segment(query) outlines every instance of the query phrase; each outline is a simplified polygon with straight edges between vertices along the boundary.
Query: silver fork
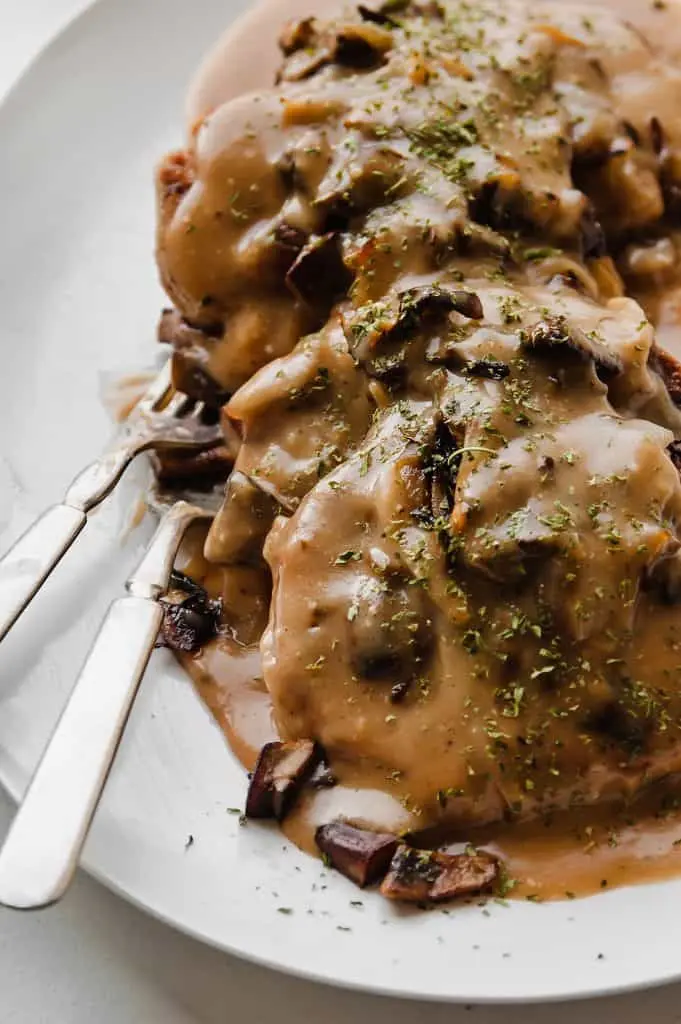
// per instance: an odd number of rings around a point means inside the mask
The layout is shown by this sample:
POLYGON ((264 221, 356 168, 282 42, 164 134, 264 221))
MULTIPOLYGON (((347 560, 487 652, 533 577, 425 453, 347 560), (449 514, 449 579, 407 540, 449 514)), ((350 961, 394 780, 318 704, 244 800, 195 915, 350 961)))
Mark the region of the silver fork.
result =
POLYGON ((102 457, 84 469, 71 484, 62 503, 50 507, 15 543, 0 561, 0 641, 5 636, 87 523, 87 516, 115 487, 130 462, 144 450, 201 450, 216 446, 220 442, 221 432, 218 424, 207 424, 202 421, 204 403, 196 403, 172 387, 169 360, 139 401, 114 444, 102 457))
POLYGON ((0 853, 0 903, 18 909, 34 909, 52 904, 64 894, 76 870, 78 859, 162 621, 163 609, 159 600, 166 591, 175 555, 187 527, 196 520, 210 521, 212 512, 178 500, 165 514, 148 549, 126 586, 129 595, 113 601, 16 815, 0 853))

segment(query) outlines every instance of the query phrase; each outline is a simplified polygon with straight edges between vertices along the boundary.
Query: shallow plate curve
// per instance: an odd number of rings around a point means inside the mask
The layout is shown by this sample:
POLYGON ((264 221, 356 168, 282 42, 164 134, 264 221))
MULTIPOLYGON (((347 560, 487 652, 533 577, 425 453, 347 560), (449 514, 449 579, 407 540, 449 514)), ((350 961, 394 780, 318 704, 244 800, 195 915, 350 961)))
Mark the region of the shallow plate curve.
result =
MULTIPOLYGON (((243 805, 244 774, 178 668, 164 652, 155 652, 85 852, 85 868, 138 906, 208 943, 269 966, 325 982, 409 997, 470 1002, 547 1000, 610 993, 681 978, 681 881, 616 891, 588 899, 545 905, 514 903, 416 913, 394 909, 372 894, 359 894, 349 883, 290 846, 277 831, 253 824, 241 828, 235 810, 243 805)), ((111 428, 100 397, 106 381, 152 363, 154 324, 163 299, 154 273, 152 167, 161 152, 181 141, 183 94, 192 70, 221 29, 247 6, 245 0, 146 0, 133 4, 102 0, 69 26, 40 56, 0 108, 2 239, 0 246, 0 353, 0 549, 4 549, 41 508, 60 497, 72 474, 104 445, 111 428)), ((15 797, 20 796, 60 710, 108 602, 116 594, 154 524, 131 525, 145 478, 143 466, 135 468, 0 650, 0 779, 15 797)))

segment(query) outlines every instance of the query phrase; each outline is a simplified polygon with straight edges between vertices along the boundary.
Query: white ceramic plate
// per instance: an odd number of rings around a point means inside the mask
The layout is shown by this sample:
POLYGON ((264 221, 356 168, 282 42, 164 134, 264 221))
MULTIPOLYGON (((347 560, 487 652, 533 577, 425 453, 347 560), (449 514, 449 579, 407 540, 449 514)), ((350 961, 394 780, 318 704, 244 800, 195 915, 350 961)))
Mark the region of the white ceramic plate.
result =
MULTIPOLYGON (((363 894, 285 842, 278 831, 252 824, 242 829, 229 809, 243 805, 245 776, 172 658, 155 653, 86 850, 85 867, 125 896, 170 923, 214 945, 271 966, 325 981, 406 996, 469 1001, 508 1001, 587 996, 671 980, 681 975, 681 881, 612 892, 572 903, 491 905, 425 913, 399 911, 372 894, 363 894)), ((218 31, 245 6, 244 0, 143 0, 133 3, 103 0, 74 23, 39 59, 0 110, 0 546, 7 545, 43 506, 59 497, 75 470, 101 448, 111 428, 100 399, 102 373, 118 375, 152 362, 155 321, 162 298, 154 272, 151 167, 161 152, 181 140, 182 96, 191 71, 218 31)), ((12 794, 20 795, 62 706, 99 621, 149 535, 151 523, 129 530, 127 523, 146 472, 140 465, 94 523, 0 650, 0 777, 12 794)))

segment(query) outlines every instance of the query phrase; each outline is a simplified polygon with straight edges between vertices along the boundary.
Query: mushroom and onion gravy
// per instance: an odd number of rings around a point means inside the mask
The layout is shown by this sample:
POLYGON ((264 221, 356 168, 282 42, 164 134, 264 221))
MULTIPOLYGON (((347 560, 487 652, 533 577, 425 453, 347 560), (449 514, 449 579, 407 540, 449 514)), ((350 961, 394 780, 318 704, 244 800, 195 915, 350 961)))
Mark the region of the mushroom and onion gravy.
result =
POLYGON ((224 500, 207 536, 177 575, 164 630, 251 776, 245 814, 276 819, 299 846, 322 855, 359 885, 378 883, 387 897, 427 903, 501 887, 531 898, 561 897, 681 870, 681 484, 681 366, 663 345, 673 348, 681 285, 677 270, 681 222, 680 9, 643 0, 621 18, 601 4, 516 0, 389 0, 350 8, 331 19, 303 18, 286 25, 279 40, 283 56, 275 87, 212 105, 194 121, 186 149, 167 155, 158 171, 158 265, 173 307, 161 317, 160 339, 171 346, 176 386, 221 413, 225 444, 203 458, 159 465, 163 482, 224 482, 224 500))

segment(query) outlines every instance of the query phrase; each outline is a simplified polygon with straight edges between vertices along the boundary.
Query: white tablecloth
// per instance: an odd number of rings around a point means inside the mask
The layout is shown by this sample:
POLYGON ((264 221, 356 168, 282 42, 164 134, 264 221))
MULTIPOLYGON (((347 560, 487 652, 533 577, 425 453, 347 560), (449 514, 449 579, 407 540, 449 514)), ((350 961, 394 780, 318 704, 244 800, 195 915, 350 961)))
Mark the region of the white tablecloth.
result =
MULTIPOLYGON (((80 876, 61 905, 48 911, 26 915, 0 909, 0 1024, 186 1024, 203 1021, 218 1024, 265 1024, 269 1019, 281 1024, 347 1024, 478 1024, 601 1024, 670 1024, 681 1021, 681 986, 638 995, 580 1004, 507 1008, 457 1008, 401 1002, 324 988, 268 972, 208 949, 140 913, 86 877, 80 876)), ((0 0, 0 97, 32 57, 72 17, 87 6, 90 0, 0 0)), ((10 802, 0 794, 0 836, 4 834, 12 812, 10 802)), ((650 942, 649 937, 632 934, 632 941, 650 942)), ((122 3, 145 0, 118 0, 122 3)))

